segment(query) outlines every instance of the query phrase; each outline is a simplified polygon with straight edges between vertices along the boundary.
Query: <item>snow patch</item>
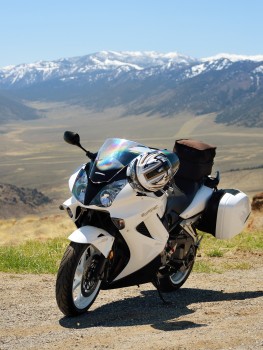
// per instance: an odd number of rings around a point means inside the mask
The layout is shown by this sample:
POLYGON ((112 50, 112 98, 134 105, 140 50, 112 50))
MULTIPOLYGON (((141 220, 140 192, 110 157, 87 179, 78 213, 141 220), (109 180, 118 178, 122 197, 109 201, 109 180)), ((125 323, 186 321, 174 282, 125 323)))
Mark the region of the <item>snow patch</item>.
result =
POLYGON ((254 73, 263 73, 263 65, 261 65, 259 66, 252 71, 254 73))
POLYGON ((240 55, 232 54, 222 53, 214 56, 203 58, 201 58, 202 63, 203 62, 210 61, 214 61, 222 59, 224 59, 224 58, 229 60, 232 62, 242 61, 247 60, 254 61, 258 62, 263 61, 263 55, 253 55, 255 56, 240 55))

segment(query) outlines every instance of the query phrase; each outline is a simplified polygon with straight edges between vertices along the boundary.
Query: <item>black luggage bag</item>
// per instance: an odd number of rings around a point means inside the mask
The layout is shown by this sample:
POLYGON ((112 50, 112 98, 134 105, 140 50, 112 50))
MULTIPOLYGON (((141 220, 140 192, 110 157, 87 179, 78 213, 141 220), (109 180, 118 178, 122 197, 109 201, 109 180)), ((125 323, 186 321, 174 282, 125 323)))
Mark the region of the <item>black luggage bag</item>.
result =
POLYGON ((180 161, 180 165, 178 170, 175 176, 177 178, 183 178, 195 181, 199 181, 203 179, 203 177, 211 174, 214 161, 214 158, 216 154, 216 147, 196 140, 188 139, 180 139, 176 140, 173 151, 178 155, 180 161))

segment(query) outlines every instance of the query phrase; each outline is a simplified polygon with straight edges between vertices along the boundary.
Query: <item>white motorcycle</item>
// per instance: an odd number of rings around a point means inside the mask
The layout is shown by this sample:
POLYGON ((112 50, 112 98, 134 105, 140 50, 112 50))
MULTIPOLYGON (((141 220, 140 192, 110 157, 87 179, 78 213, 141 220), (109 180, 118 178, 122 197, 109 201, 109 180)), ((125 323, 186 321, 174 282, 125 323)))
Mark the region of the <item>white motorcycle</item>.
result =
POLYGON ((60 209, 65 209, 77 228, 69 237, 70 243, 65 252, 58 271, 56 285, 56 298, 59 309, 67 316, 78 315, 87 311, 95 300, 100 290, 118 288, 152 282, 163 301, 162 292, 173 292, 180 288, 187 279, 193 268, 197 249, 201 240, 197 230, 210 233, 219 239, 228 239, 241 232, 250 213, 250 206, 248 196, 239 190, 218 190, 219 173, 214 177, 210 176, 216 147, 192 140, 176 140, 174 151, 158 150, 129 140, 113 138, 106 140, 96 155, 87 151, 81 146, 79 135, 73 132, 65 131, 64 140, 83 149, 91 161, 83 165, 70 177, 69 186, 73 196, 62 204, 60 209))

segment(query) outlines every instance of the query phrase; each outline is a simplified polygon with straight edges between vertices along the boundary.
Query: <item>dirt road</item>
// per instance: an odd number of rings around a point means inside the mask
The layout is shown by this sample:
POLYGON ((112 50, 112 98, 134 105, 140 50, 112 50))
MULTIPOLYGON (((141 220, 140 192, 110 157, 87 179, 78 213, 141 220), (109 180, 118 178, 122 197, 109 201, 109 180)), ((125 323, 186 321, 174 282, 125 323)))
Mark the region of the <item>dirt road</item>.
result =
POLYGON ((72 318, 64 318, 57 307, 54 293, 55 277, 48 275, 30 275, 0 274, 1 282, 0 293, 1 307, 0 330, 0 350, 33 349, 97 349, 155 349, 162 350, 225 349, 252 350, 263 349, 263 266, 255 269, 240 271, 236 270, 220 274, 205 274, 193 273, 183 287, 178 292, 164 295, 171 305, 163 305, 155 289, 151 284, 110 291, 102 291, 88 313, 80 317, 72 318))

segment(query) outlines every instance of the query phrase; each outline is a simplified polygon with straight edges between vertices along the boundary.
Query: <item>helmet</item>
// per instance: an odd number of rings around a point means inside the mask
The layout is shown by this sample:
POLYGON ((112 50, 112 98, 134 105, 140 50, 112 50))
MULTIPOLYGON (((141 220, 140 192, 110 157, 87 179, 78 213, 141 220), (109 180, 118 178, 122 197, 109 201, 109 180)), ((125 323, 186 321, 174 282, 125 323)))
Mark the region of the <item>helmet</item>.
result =
POLYGON ((129 165, 127 169, 127 175, 130 181, 131 186, 136 190, 140 192, 150 191, 153 192, 157 191, 161 189, 170 181, 177 170, 179 165, 178 157, 173 153, 169 153, 173 155, 168 158, 166 155, 159 151, 155 151, 151 152, 143 153, 134 159, 129 165), (168 159, 171 158, 171 161, 168 159))

